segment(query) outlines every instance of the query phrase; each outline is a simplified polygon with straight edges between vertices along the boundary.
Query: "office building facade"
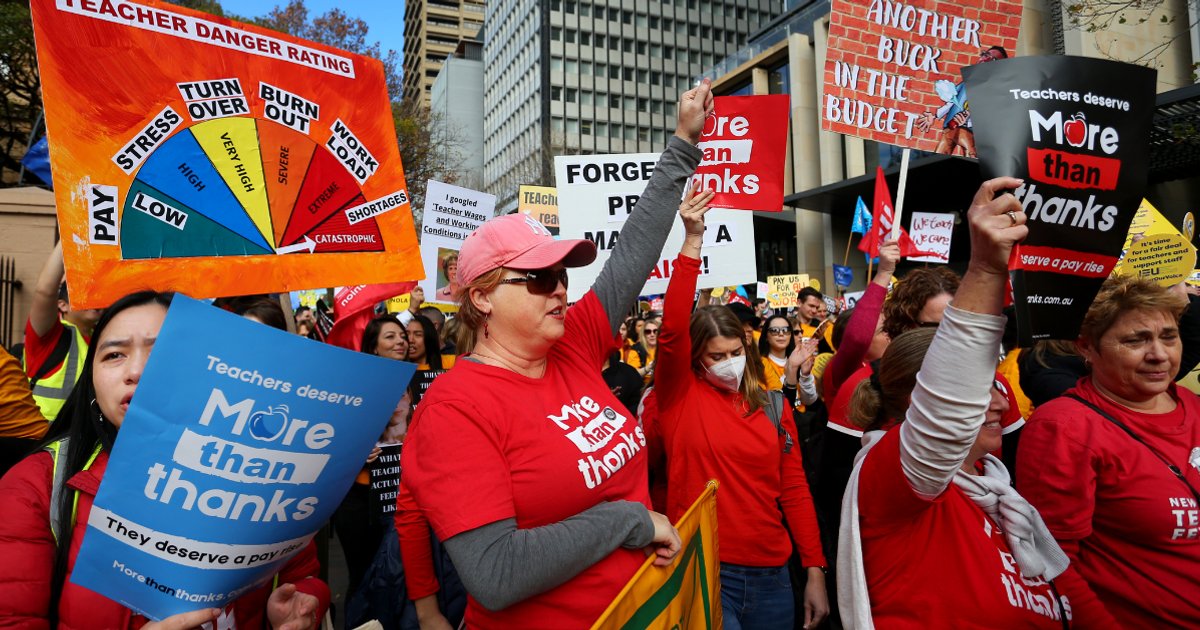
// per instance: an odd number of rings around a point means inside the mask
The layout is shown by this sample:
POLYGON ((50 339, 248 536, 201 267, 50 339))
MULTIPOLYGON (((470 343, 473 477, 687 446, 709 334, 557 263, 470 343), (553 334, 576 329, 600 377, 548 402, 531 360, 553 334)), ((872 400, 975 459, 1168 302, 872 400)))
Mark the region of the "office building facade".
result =
POLYGON ((674 129, 678 96, 699 74, 744 45, 746 37, 783 11, 783 3, 777 0, 671 0, 655 3, 640 3, 629 0, 496 0, 487 3, 484 31, 484 189, 497 195, 500 210, 515 208, 517 188, 523 184, 553 185, 553 155, 560 154, 660 152, 674 129))
POLYGON ((485 11, 483 0, 409 0, 405 7, 402 96, 405 101, 419 100, 425 107, 429 107, 432 86, 447 57, 454 53, 461 41, 476 38, 481 29, 485 11))

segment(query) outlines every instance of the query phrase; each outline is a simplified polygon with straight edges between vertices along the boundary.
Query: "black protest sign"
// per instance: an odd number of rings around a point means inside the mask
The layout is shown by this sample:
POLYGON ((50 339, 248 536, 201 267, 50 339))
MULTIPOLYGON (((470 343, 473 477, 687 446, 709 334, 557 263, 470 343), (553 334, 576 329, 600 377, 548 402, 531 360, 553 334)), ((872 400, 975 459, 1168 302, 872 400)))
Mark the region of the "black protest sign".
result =
POLYGON ((370 479, 370 502, 373 507, 372 512, 382 516, 388 516, 394 513, 396 509, 396 503, 400 478, 402 445, 398 444, 380 446, 381 452, 378 458, 367 466, 370 479))
POLYGON ((1016 58, 963 68, 972 119, 979 121, 973 133, 984 177, 1013 176, 1025 180, 1014 192, 1028 217, 1029 237, 1017 247, 1010 262, 1019 335, 1023 346, 1039 339, 1075 339, 1084 315, 1104 281, 1118 261, 1127 232, 1142 199, 1146 182, 1149 132, 1155 104, 1156 71, 1138 66, 1091 58, 1054 56, 1016 58))

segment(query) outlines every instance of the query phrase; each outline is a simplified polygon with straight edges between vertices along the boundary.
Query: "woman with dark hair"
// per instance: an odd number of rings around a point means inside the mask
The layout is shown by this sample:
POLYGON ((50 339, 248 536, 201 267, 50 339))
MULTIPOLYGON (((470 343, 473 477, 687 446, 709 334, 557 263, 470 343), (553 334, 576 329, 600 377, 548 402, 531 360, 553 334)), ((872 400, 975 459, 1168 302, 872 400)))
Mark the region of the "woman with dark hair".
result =
POLYGON ((773 315, 767 319, 758 343, 765 376, 764 387, 768 390, 778 390, 782 389, 788 358, 796 347, 798 340, 792 340, 792 325, 789 319, 782 314, 773 315))
POLYGON ((408 360, 418 364, 418 370, 445 370, 451 368, 454 363, 454 357, 441 355, 441 345, 436 327, 429 319, 421 315, 414 315, 412 319, 407 326, 408 348, 408 360))
POLYGON ((1037 407, 1024 432, 1018 451, 1018 487, 1044 515, 1049 528, 1075 564, 1084 581, 1087 600, 1122 628, 1200 628, 1200 397, 1175 384, 1183 354, 1180 319, 1189 300, 1149 279, 1114 275, 1105 282, 1083 320, 1076 348, 1089 372, 1062 396, 1037 407))
MULTIPOLYGON (((372 504, 369 473, 365 467, 360 473, 332 517, 331 522, 344 552, 349 574, 347 598, 356 592, 391 521, 389 517, 378 517, 377 506, 372 504)), ((360 347, 360 352, 395 360, 405 360, 407 353, 407 335, 393 314, 385 314, 372 319, 364 330, 360 347)), ((379 441, 383 443, 399 442, 407 431, 408 418, 411 408, 411 390, 407 390, 394 411, 379 441)), ((374 462, 382 450, 377 446, 369 454, 367 464, 374 462)))
POLYGON ((852 418, 867 431, 843 503, 838 554, 838 593, 842 623, 849 630, 869 628, 1062 628, 1071 617, 1084 628, 1093 618, 1065 589, 1061 598, 1050 581, 1067 571, 1068 561, 1034 508, 1012 490, 1006 468, 990 452, 1001 446, 1001 420, 1009 401, 996 387, 996 355, 1005 322, 1001 312, 1008 282, 1007 264, 1012 247, 1029 233, 1020 204, 1012 194, 999 192, 1016 188, 1021 180, 1005 177, 982 183, 969 210, 972 261, 938 328, 920 328, 895 337, 882 357, 876 376, 857 385, 851 406, 852 418))
POLYGON ((721 602, 725 629, 791 629, 796 611, 788 566, 794 543, 808 576, 804 597, 804 628, 815 628, 828 613, 820 535, 806 478, 790 406, 777 399, 776 419, 767 414, 768 397, 778 394, 764 392, 756 370, 748 369, 748 357, 754 356, 740 319, 725 306, 706 306, 691 312, 699 272, 705 213, 713 192, 695 193, 693 188, 679 209, 686 233, 665 298, 659 358, 662 368, 655 383, 659 420, 668 462, 668 518, 679 519, 712 478, 721 483, 717 514, 722 534, 720 549, 721 602))
POLYGON ((328 606, 329 588, 316 577, 319 567, 313 542, 285 564, 274 591, 268 583, 240 597, 224 610, 206 609, 172 616, 150 624, 126 607, 70 582, 70 575, 85 532, 95 496, 107 466, 110 453, 172 299, 172 294, 147 291, 125 296, 106 309, 96 325, 84 367, 75 386, 46 437, 41 450, 23 460, 0 480, 0 558, 0 626, 41 628, 88 628, 161 630, 196 627, 206 622, 244 629, 270 628, 316 629, 328 606))
POLYGON ((409 347, 407 332, 392 313, 376 317, 368 322, 361 339, 360 351, 364 353, 399 360, 407 360, 409 347))
POLYGON ((644 431, 624 409, 602 378, 601 366, 614 347, 615 335, 662 251, 686 183, 703 156, 696 144, 714 102, 707 79, 679 99, 677 127, 594 284, 569 308, 567 302, 568 269, 592 263, 598 254, 591 240, 557 240, 534 218, 516 213, 490 219, 463 242, 458 269, 461 297, 458 317, 476 334, 475 350, 434 383, 417 409, 403 457, 404 481, 450 555, 470 595, 466 624, 473 628, 589 628, 644 563, 649 550, 661 567, 670 563, 682 544, 667 518, 650 510, 644 431))

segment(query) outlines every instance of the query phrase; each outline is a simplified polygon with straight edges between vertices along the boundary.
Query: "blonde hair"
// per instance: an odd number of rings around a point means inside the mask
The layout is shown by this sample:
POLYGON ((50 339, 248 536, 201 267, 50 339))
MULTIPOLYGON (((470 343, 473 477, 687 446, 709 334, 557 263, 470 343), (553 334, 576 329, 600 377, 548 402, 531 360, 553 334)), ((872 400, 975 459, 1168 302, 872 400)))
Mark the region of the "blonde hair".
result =
POLYGON ((470 299, 470 294, 473 289, 480 289, 488 293, 500 285, 504 272, 504 268, 497 268, 484 273, 477 277, 468 284, 458 287, 458 291, 454 297, 459 303, 459 309, 456 318, 461 320, 461 325, 471 332, 472 337, 481 329, 488 315, 479 310, 470 299))
POLYGON ((849 418, 852 423, 866 431, 882 428, 889 420, 903 421, 918 373, 936 332, 934 328, 917 328, 901 334, 891 342, 878 364, 877 372, 872 378, 860 381, 853 392, 849 407, 849 418))
POLYGON ((1085 315, 1080 331, 1080 337, 1095 345, 1123 313, 1136 310, 1157 311, 1169 314, 1176 323, 1188 306, 1188 300, 1161 286, 1155 281, 1134 276, 1112 275, 1105 281, 1091 306, 1085 315))
POLYGON ((716 337, 736 338, 741 342, 746 360, 746 368, 738 391, 748 406, 748 414, 756 411, 765 405, 765 396, 762 384, 764 378, 762 363, 756 348, 753 344, 747 344, 742 323, 732 311, 724 306, 708 306, 697 309, 692 315, 690 326, 692 369, 699 372, 705 370, 702 360, 708 341, 716 337))

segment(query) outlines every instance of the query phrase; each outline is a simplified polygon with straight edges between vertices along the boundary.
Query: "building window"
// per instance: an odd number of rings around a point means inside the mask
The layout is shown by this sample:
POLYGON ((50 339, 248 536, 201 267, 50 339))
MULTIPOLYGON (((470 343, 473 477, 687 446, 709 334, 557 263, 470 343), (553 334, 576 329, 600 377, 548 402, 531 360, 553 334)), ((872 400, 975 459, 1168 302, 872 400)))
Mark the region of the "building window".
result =
POLYGON ((562 132, 564 128, 564 122, 563 118, 559 117, 553 117, 551 121, 551 127, 552 131, 558 132, 562 132))
POLYGON ((580 123, 580 130, 582 134, 588 135, 592 135, 592 121, 588 120, 581 120, 580 123))
POLYGON ((560 101, 562 98, 562 88, 559 86, 551 86, 551 101, 560 101))
POLYGON ((566 125, 565 132, 571 134, 579 134, 579 121, 574 119, 569 119, 565 121, 566 125))
POLYGON ((620 125, 612 124, 609 130, 609 137, 613 139, 618 139, 621 137, 621 133, 622 129, 620 125))
POLYGON ((562 71, 563 67, 563 61, 561 57, 552 57, 551 60, 550 67, 552 71, 562 71))
POLYGON ((579 37, 580 41, 580 44, 586 46, 591 45, 591 33, 585 31, 580 33, 579 37))
POLYGON ((565 43, 575 43, 576 38, 576 34, 574 30, 568 30, 563 33, 565 43))
POLYGON ((573 88, 566 88, 565 93, 565 102, 572 103, 577 102, 578 96, 578 91, 573 88))
POLYGON ((551 27, 551 41, 562 41, 562 29, 559 27, 551 27))
POLYGON ((621 96, 613 94, 615 95, 609 95, 609 107, 613 109, 620 109, 622 100, 621 96))
POLYGON ((607 123, 599 121, 595 123, 595 131, 594 135, 598 137, 604 137, 608 135, 608 127, 607 123))

